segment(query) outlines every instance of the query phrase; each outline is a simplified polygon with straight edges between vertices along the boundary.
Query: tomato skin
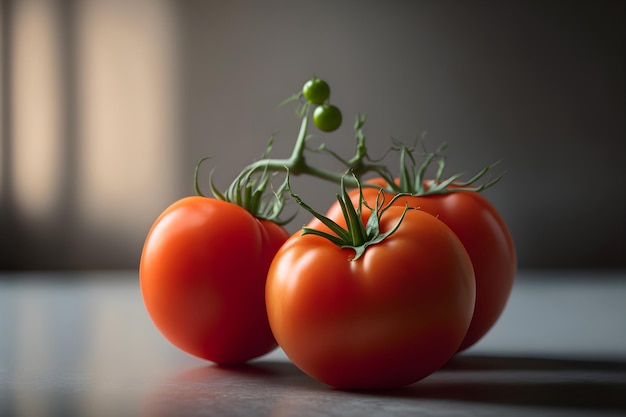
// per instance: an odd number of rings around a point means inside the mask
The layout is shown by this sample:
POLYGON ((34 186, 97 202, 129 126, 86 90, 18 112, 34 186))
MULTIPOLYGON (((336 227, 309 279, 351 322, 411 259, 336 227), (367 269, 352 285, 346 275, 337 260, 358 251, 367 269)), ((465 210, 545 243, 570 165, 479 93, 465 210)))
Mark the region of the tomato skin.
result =
MULTIPOLYGON (((369 246, 359 260, 351 261, 355 250, 342 248, 319 236, 294 234, 278 251, 269 269, 266 290, 266 301, 270 325, 279 344, 292 362, 304 372, 323 383, 339 388, 359 389, 399 387, 416 382, 440 368, 457 350, 466 333, 473 311, 475 296, 475 281, 470 259, 459 240, 449 228, 432 216, 416 210, 409 210, 397 231, 379 244, 369 246)), ((391 207, 381 218, 381 231, 389 230, 399 221, 403 208, 391 207)))
MULTIPOLYGON (((514 283, 517 266, 516 251, 512 237, 504 221, 498 212, 488 200, 477 192, 458 192, 438 195, 400 197, 393 204, 403 206, 407 204, 411 207, 416 207, 435 216, 449 226, 461 240, 472 261, 476 279, 476 304, 472 322, 459 351, 465 350, 476 343, 493 327, 504 310, 514 283)), ((380 190, 374 188, 363 188, 364 199, 373 205, 380 190)), ((340 205, 334 204, 325 215, 334 221, 341 217, 340 205)), ((358 201, 358 189, 349 193, 353 202, 358 201)), ((370 182, 383 186, 387 184, 382 180, 376 179, 370 182)), ((320 227, 319 221, 315 219, 308 226, 320 227)), ((390 201, 392 195, 385 192, 385 200, 390 201)))
POLYGON ((216 199, 194 196, 181 199, 166 209, 155 222, 147 236, 140 261, 140 286, 145 306, 155 325, 170 342, 185 352, 204 359, 223 364, 241 363, 269 352, 277 346, 268 323, 264 299, 266 272, 275 253, 289 235, 283 228, 274 223, 257 219, 241 207, 216 199))

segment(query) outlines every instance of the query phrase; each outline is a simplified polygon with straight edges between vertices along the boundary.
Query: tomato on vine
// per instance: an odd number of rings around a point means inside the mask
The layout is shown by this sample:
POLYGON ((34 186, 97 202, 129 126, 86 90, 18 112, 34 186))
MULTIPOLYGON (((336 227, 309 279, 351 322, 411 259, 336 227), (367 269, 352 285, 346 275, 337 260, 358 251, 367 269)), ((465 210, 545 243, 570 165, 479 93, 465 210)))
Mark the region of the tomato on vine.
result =
POLYGON ((317 107, 314 111, 313 116, 313 120, 317 128, 325 132, 331 132, 337 130, 341 126, 342 120, 342 113, 338 107, 330 104, 324 104, 317 107))
POLYGON ((327 82, 316 77, 313 77, 305 83, 302 89, 302 93, 305 99, 311 103, 317 105, 321 105, 329 99, 330 93, 330 88, 327 82))
POLYGON ((275 256, 268 273, 266 299, 269 322, 277 341, 291 361, 305 373, 330 386, 351 389, 366 389, 399 387, 413 383, 436 371, 454 355, 463 339, 471 320, 475 297, 475 282, 471 262, 463 246, 455 235, 443 222, 424 212, 377 200, 367 221, 362 222, 361 205, 352 205, 344 189, 340 202, 344 215, 335 223, 314 212, 295 195, 296 201, 319 218, 326 228, 304 229, 304 233, 292 235, 275 256))
POLYGON ((356 154, 345 160, 323 145, 314 150, 307 146, 310 119, 321 131, 334 131, 342 124, 342 112, 329 102, 330 89, 325 81, 314 78, 287 101, 298 101, 297 113, 302 120, 291 154, 286 158, 269 158, 273 137, 261 159, 246 166, 223 193, 210 181, 214 198, 205 197, 198 188, 198 163, 195 180, 197 196, 184 198, 171 205, 157 218, 146 237, 139 266, 141 290, 147 311, 159 330, 175 345, 193 355, 222 364, 242 363, 271 351, 280 342, 291 359, 307 373, 331 385, 342 387, 384 387, 404 385, 423 378, 447 360, 451 352, 469 347, 491 327, 504 307, 514 275, 515 253, 508 231, 496 212, 474 192, 479 190, 454 180, 459 178, 424 180, 421 167, 412 178, 405 169, 396 182, 386 166, 368 156, 363 130, 364 116, 355 121, 356 154), (342 196, 336 207, 310 224, 304 236, 289 237, 280 218, 284 205, 283 194, 288 188, 287 178, 277 189, 271 186, 277 173, 309 176, 342 184, 342 196), (355 174, 354 178, 309 164, 306 157, 308 151, 327 151, 355 174), (358 179, 373 171, 380 177, 378 185, 366 184, 361 191, 348 194, 343 185, 361 189, 358 179), (371 214, 360 210, 365 203, 374 208, 371 214), (390 200, 389 206, 379 205, 380 198, 390 200), (406 209, 405 205, 422 206, 421 210, 406 209), (414 198, 429 198, 422 202, 414 198))
POLYGON ((140 285, 145 306, 155 325, 171 343, 189 354, 221 364, 233 364, 242 363, 273 350, 276 346, 267 318, 264 300, 265 276, 274 255, 289 235, 282 227, 271 221, 258 219, 238 205, 212 198, 193 196, 176 201, 158 217, 147 236, 140 261, 140 285))
POLYGON ((171 343, 189 354, 221 364, 239 364, 267 353, 277 346, 269 325, 265 305, 265 284, 267 271, 275 253, 289 236, 278 218, 282 210, 281 188, 271 201, 264 201, 263 196, 269 181, 269 174, 263 173, 259 178, 251 174, 238 177, 225 194, 220 193, 211 182, 216 198, 205 197, 199 190, 197 174, 203 158, 196 168, 195 182, 197 195, 181 199, 169 206, 155 221, 146 237, 139 266, 140 286, 145 306, 154 324, 171 343))

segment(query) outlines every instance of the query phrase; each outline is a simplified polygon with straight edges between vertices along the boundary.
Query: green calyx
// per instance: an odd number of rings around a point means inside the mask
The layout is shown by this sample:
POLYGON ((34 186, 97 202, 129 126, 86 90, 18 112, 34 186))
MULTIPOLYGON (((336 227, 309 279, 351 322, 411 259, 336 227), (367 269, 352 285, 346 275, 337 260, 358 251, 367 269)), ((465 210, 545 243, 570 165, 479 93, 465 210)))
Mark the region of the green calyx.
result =
POLYGON ((353 179, 357 182, 359 191, 359 204, 355 207, 352 202, 343 181, 341 183, 341 193, 337 193, 337 199, 340 205, 347 227, 343 228, 335 222, 316 211, 309 206, 297 195, 292 192, 288 186, 291 195, 299 206, 306 210, 328 227, 334 234, 306 227, 302 228, 302 235, 312 234, 325 238, 341 248, 347 248, 355 251, 355 255, 350 261, 356 261, 363 255, 368 247, 380 243, 397 231, 410 207, 406 206, 400 218, 394 227, 385 233, 381 233, 380 226, 381 217, 388 208, 392 206, 394 201, 405 194, 397 194, 389 203, 385 205, 383 188, 378 194, 375 207, 371 208, 365 203, 358 179, 354 175, 353 179), (364 206, 372 211, 365 226, 362 220, 362 211, 364 206))
POLYGON ((393 177, 386 174, 380 175, 387 183, 386 191, 397 193, 403 193, 414 196, 422 196, 440 194, 447 194, 459 192, 480 192, 496 184, 504 174, 499 175, 494 179, 487 178, 483 183, 477 184, 489 174, 491 169, 497 165, 499 161, 485 167, 467 180, 461 180, 465 173, 458 173, 445 178, 446 159, 444 153, 448 144, 444 143, 434 152, 416 152, 415 145, 410 147, 396 141, 392 149, 399 152, 400 171, 399 182, 395 181, 393 177), (436 163, 436 170, 434 175, 429 175, 428 169, 436 163), (416 154, 422 155, 423 159, 421 163, 417 163, 416 154))
MULTIPOLYGON (((215 198, 235 204, 245 209, 257 218, 274 222, 282 226, 292 220, 293 216, 285 220, 280 219, 284 206, 284 200, 283 195, 287 186, 286 180, 276 190, 272 190, 272 195, 269 199, 266 191, 271 182, 272 173, 267 170, 263 170, 260 174, 253 171, 248 171, 239 176, 224 193, 217 188, 211 178, 210 185, 212 193, 215 198)), ((194 180, 195 190, 198 195, 204 196, 199 187, 198 182, 198 174, 200 166, 209 157, 205 157, 197 164, 194 175, 194 180)))

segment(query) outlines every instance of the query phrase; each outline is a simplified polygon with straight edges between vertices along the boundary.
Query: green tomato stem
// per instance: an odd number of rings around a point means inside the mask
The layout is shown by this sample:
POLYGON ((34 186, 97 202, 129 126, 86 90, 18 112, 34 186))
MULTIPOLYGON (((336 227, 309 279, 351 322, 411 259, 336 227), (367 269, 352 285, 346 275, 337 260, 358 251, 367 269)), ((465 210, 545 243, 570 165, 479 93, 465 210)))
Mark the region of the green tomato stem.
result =
MULTIPOLYGON (((304 113, 297 138, 295 142, 294 147, 289 158, 266 158, 256 161, 245 167, 232 183, 227 192, 228 199, 229 198, 239 194, 238 190, 243 180, 261 171, 272 172, 281 172, 288 170, 291 175, 308 175, 335 183, 339 184, 343 182, 349 187, 358 187, 358 182, 353 178, 346 179, 343 174, 315 167, 307 163, 305 153, 310 110, 307 108, 304 113)), ((370 166, 363 164, 363 159, 367 156, 362 147, 357 147, 357 155, 351 159, 351 163, 355 165, 367 166, 367 169, 374 170, 370 166)))
MULTIPOLYGON (((264 198, 266 189, 272 175, 283 171, 289 175, 306 175, 342 185, 342 189, 368 187, 380 188, 382 186, 360 182, 364 175, 373 172, 386 183, 385 191, 417 196, 458 192, 479 192, 497 183, 502 176, 481 185, 475 185, 495 164, 488 166, 467 181, 460 181, 461 173, 443 179, 445 159, 442 155, 445 145, 440 146, 434 153, 425 153, 423 163, 417 164, 414 154, 414 148, 397 143, 388 150, 399 151, 400 173, 400 182, 396 185, 394 176, 386 165, 380 165, 368 155, 363 128, 365 116, 358 115, 354 127, 356 135, 356 154, 348 160, 342 158, 323 144, 315 151, 325 151, 345 166, 345 170, 340 173, 309 165, 306 160, 306 146, 309 121, 313 103, 306 101, 300 103, 297 112, 301 119, 300 128, 291 155, 287 158, 270 158, 269 154, 272 145, 270 141, 262 158, 246 166, 222 194, 211 181, 211 191, 216 198, 231 202, 244 208, 257 217, 283 224, 278 218, 284 206, 282 195, 288 188, 287 177, 278 192, 274 192, 274 200, 265 202, 264 198), (439 166, 435 179, 425 184, 425 172, 435 160, 439 166), (353 174, 346 177, 346 173, 353 174)), ((350 233, 357 233, 350 240, 357 243, 367 240, 367 236, 360 233, 360 229, 355 225, 350 226, 350 233)), ((198 167, 207 158, 203 158, 198 165, 194 174, 196 192, 201 195, 197 182, 198 167)), ((302 100, 302 91, 285 101, 302 100)), ((348 218, 355 218, 352 214, 344 212, 348 218)), ((360 207, 358 213, 360 219, 360 207)))

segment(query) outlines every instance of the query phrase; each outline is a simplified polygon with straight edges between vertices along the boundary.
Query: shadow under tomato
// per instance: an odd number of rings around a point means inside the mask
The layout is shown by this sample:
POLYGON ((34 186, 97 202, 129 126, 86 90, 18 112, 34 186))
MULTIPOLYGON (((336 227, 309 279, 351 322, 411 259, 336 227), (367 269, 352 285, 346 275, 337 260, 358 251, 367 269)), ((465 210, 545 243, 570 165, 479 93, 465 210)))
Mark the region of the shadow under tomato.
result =
POLYGON ((255 382, 259 382, 268 386, 287 386, 296 387, 319 388, 324 387, 324 385, 314 380, 305 374, 292 363, 288 361, 259 360, 250 363, 238 365, 222 365, 212 364, 193 369, 179 375, 178 379, 182 380, 209 381, 229 379, 234 379, 239 380, 246 384, 251 384, 255 382))
POLYGON ((363 391, 364 394, 388 397, 427 399, 514 405, 571 408, 582 408, 600 410, 626 411, 626 362, 549 359, 539 358, 461 355, 451 361, 441 369, 422 381, 404 388, 384 391, 363 391))
POLYGON ((469 371, 485 371, 494 370, 503 371, 541 370, 545 371, 549 370, 582 371, 586 370, 593 371, 607 371, 621 373, 626 373, 626 361, 608 360, 592 360, 527 357, 493 356, 462 354, 454 358, 443 367, 442 370, 469 371))
POLYGON ((154 417, 169 415, 197 415, 199 410, 211 410, 211 415, 229 415, 235 406, 239 415, 271 416, 284 415, 307 415, 307 411, 317 412, 320 404, 329 404, 333 407, 353 407, 361 403, 360 398, 367 399, 367 403, 384 411, 392 403, 397 404, 397 399, 410 407, 413 402, 420 409, 420 402, 432 400, 460 403, 493 404, 521 407, 532 406, 555 408, 612 411, 626 411, 626 362, 569 360, 517 357, 480 356, 464 354, 451 360, 447 365, 424 380, 404 388, 388 390, 344 390, 334 389, 306 375, 289 361, 259 360, 244 365, 224 366, 210 364, 197 367, 157 382, 145 402, 144 415, 154 417))
POLYGON ((210 415, 230 415, 235 411, 240 415, 269 416, 273 415, 276 400, 281 396, 299 392, 308 392, 312 393, 328 388, 303 373, 292 363, 285 361, 255 361, 247 364, 237 365, 226 365, 208 364, 187 370, 155 383, 152 390, 145 396, 142 407, 142 415, 152 417, 176 415, 201 415, 203 410, 210 410, 210 415))

